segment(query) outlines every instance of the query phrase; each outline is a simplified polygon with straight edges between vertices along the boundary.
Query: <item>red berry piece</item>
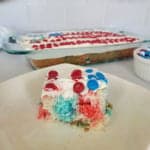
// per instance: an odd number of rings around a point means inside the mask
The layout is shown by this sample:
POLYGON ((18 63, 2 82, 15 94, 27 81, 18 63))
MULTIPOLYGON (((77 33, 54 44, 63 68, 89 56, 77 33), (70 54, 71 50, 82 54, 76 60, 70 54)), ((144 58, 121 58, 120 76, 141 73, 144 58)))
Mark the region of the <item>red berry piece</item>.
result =
POLYGON ((84 89, 85 88, 83 83, 79 82, 76 82, 73 87, 73 91, 78 94, 80 94, 84 89))
POLYGON ((57 79, 58 75, 58 72, 54 70, 51 70, 48 74, 48 79, 57 79))
POLYGON ((82 71, 78 69, 72 71, 71 76, 73 80, 80 79, 82 78, 82 71))
POLYGON ((58 90, 58 87, 53 83, 47 83, 45 86, 46 91, 47 90, 51 89, 54 90, 58 90))

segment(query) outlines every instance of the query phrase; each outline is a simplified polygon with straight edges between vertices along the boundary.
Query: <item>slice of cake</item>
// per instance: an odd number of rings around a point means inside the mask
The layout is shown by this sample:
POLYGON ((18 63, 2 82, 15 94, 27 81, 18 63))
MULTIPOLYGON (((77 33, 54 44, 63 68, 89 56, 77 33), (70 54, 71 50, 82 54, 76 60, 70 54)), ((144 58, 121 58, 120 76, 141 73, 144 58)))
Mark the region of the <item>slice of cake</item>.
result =
POLYGON ((59 121, 68 124, 77 126, 88 130, 93 127, 97 127, 98 125, 102 125, 108 118, 111 114, 111 105, 107 101, 107 93, 108 81, 104 74, 96 69, 90 68, 85 68, 77 66, 72 68, 56 69, 49 70, 44 83, 42 90, 41 100, 38 117, 40 119, 48 119, 52 121, 59 121))

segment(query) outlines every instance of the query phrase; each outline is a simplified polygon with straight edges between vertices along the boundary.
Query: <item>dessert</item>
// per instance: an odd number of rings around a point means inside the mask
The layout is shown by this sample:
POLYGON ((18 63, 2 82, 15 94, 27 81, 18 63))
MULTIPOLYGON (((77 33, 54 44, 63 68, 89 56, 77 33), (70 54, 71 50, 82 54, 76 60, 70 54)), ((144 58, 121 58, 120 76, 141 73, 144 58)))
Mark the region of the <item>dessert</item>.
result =
POLYGON ((24 36, 22 36, 18 42, 19 42, 23 49, 32 50, 41 50, 50 49, 67 48, 86 47, 96 46, 100 46, 115 45, 120 44, 135 43, 139 41, 139 39, 135 37, 119 33, 112 32, 100 30, 87 30, 83 31, 67 31, 55 32, 44 34, 32 34, 24 36))
POLYGON ((29 58, 30 62, 34 68, 41 68, 62 63, 68 63, 80 65, 84 65, 104 62, 123 59, 128 58, 133 56, 133 51, 143 43, 149 42, 147 41, 132 35, 123 31, 116 32, 105 30, 82 30, 78 31, 65 31, 55 32, 31 34, 27 34, 20 36, 17 42, 24 50, 29 51, 34 53, 30 53, 29 58))
POLYGON ((88 130, 94 127, 98 127, 102 125, 107 121, 110 116, 112 112, 112 107, 110 103, 108 103, 107 99, 108 81, 104 74, 96 69, 90 68, 85 68, 76 66, 68 70, 64 70, 52 69, 48 72, 42 89, 41 102, 39 108, 38 118, 41 119, 59 122, 83 128, 83 129, 88 130))

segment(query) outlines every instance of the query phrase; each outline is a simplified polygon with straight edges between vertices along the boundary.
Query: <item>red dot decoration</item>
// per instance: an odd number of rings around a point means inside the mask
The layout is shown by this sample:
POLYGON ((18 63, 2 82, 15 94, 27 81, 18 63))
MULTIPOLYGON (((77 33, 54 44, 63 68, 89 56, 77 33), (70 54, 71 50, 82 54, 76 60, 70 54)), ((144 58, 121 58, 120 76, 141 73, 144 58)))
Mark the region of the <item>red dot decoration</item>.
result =
POLYGON ((82 77, 82 71, 78 69, 74 70, 73 70, 71 74, 71 78, 74 80, 83 78, 82 77))
POLYGON ((85 88, 83 83, 79 82, 76 82, 73 87, 73 91, 78 94, 80 94, 84 89, 85 88))
POLYGON ((45 86, 46 91, 47 90, 51 89, 54 90, 58 90, 58 87, 53 83, 47 83, 45 86))
POLYGON ((48 79, 57 79, 58 75, 58 72, 54 70, 51 70, 48 74, 48 79))

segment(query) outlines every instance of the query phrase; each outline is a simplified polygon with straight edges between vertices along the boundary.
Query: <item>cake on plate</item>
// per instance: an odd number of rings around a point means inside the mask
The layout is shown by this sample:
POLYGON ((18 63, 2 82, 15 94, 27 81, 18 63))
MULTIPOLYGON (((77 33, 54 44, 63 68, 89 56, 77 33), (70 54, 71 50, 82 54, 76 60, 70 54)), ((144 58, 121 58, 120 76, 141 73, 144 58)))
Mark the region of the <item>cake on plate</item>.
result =
POLYGON ((86 130, 103 125, 107 121, 110 116, 112 112, 112 107, 110 103, 108 103, 107 99, 108 81, 105 75, 101 72, 96 69, 92 68, 86 68, 78 66, 74 66, 67 69, 53 69, 49 70, 46 76, 42 90, 41 100, 39 108, 38 118, 41 119, 53 121, 60 122, 74 126, 80 127, 86 130))

